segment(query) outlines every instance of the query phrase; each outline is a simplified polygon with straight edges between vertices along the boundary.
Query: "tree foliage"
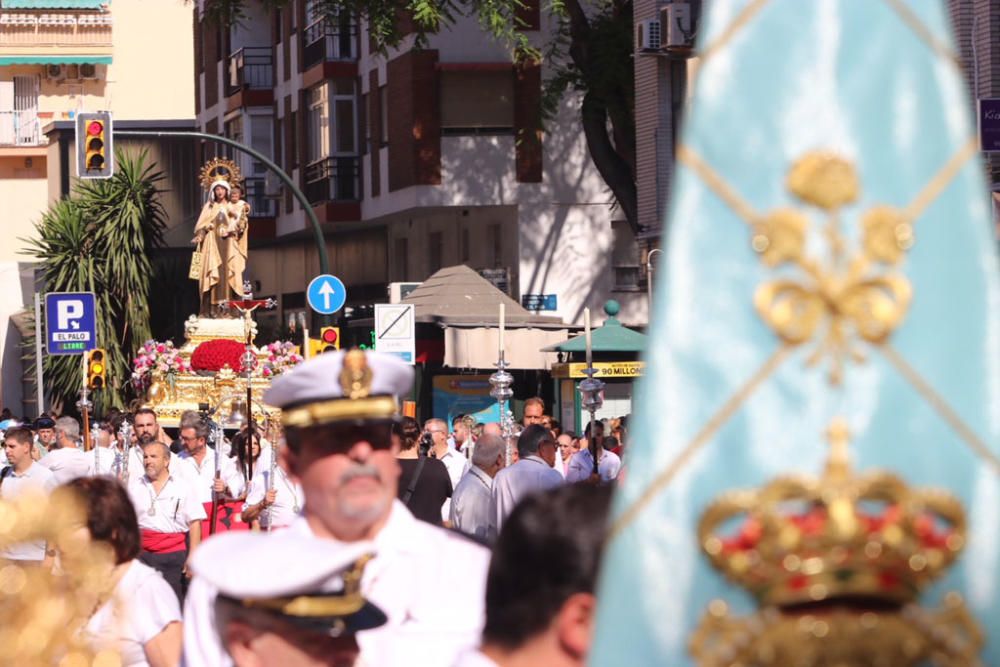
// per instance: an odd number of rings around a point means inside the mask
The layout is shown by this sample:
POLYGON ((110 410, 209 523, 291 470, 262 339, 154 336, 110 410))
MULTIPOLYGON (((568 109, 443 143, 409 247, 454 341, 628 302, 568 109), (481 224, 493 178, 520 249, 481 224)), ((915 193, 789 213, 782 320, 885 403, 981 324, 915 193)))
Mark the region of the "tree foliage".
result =
MULTIPOLYGON (((417 46, 426 46, 429 35, 453 25, 460 16, 473 16, 486 33, 507 46, 516 62, 541 61, 546 74, 543 107, 546 120, 552 119, 564 95, 570 90, 582 95, 581 122, 591 157, 622 213, 634 230, 638 232, 635 171, 634 77, 632 55, 632 0, 553 0, 544 10, 552 18, 544 44, 533 44, 519 15, 529 0, 314 0, 315 10, 331 19, 345 12, 364 19, 376 47, 382 51, 399 45, 405 36, 401 30, 401 17, 411 17, 417 46)), ((247 20, 247 4, 257 0, 206 0, 205 11, 209 19, 227 25, 247 20)), ((289 0, 260 0, 265 7, 271 9, 287 5, 289 0)))
MULTIPOLYGON (((165 213, 159 198, 162 173, 147 163, 147 153, 143 151, 134 156, 120 150, 115 153, 117 166, 112 179, 80 181, 71 197, 54 203, 35 226, 35 236, 25 240, 28 254, 40 262, 44 292, 92 292, 96 294, 98 346, 107 350, 107 387, 93 397, 98 414, 110 407, 122 407, 131 374, 131 362, 139 346, 150 337, 148 296, 152 271, 150 252, 161 244, 165 226, 165 213)), ((82 380, 81 359, 76 355, 44 357, 46 388, 51 399, 67 405, 75 404, 82 380)))

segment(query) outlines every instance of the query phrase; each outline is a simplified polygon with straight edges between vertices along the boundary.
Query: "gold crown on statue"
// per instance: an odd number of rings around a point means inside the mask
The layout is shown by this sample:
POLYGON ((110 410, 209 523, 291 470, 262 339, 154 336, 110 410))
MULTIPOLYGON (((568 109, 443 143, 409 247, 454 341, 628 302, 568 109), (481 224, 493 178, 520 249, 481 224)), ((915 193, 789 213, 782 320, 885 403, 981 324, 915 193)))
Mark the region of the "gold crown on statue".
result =
POLYGON ((232 185, 236 184, 242 181, 242 174, 238 165, 230 159, 217 157, 207 162, 201 169, 199 173, 200 182, 204 190, 208 191, 212 186, 212 184, 218 181, 225 181, 232 185))
POLYGON ((837 418, 826 431, 831 451, 822 477, 792 476, 777 478, 758 490, 730 492, 716 500, 702 515, 698 528, 699 542, 715 568, 755 596, 761 605, 784 608, 811 603, 838 602, 882 603, 894 606, 910 603, 951 565, 965 545, 966 531, 965 515, 959 500, 942 491, 912 488, 892 473, 876 471, 858 475, 853 472, 848 451, 849 433, 845 422, 837 418))

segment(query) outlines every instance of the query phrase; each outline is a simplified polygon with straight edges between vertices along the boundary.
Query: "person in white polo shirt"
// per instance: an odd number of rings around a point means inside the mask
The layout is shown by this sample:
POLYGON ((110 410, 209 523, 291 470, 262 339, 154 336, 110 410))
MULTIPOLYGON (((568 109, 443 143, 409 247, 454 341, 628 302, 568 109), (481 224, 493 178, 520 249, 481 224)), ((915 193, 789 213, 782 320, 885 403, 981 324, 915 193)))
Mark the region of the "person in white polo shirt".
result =
POLYGON ((206 516, 194 490, 185 478, 176 476, 169 470, 170 453, 168 446, 155 440, 143 447, 145 475, 129 484, 128 490, 137 515, 141 538, 140 561, 159 571, 174 591, 179 601, 183 602, 184 596, 183 578, 189 554, 196 550, 201 540, 201 522, 206 516))
POLYGON ((70 417, 60 417, 55 423, 56 444, 58 448, 50 450, 46 455, 42 457, 39 463, 53 472, 58 485, 79 477, 87 476, 91 463, 90 457, 80 448, 80 427, 78 422, 70 417))
MULTIPOLYGON (((180 426, 180 437, 184 450, 176 457, 174 472, 188 480, 195 490, 198 500, 203 506, 206 518, 202 531, 206 536, 212 532, 210 525, 213 493, 219 494, 220 503, 225 502, 225 498, 238 498, 244 493, 245 479, 240 473, 232 459, 222 454, 219 462, 220 478, 215 478, 217 451, 208 446, 210 431, 208 424, 196 412, 183 417, 180 426)), ((217 521, 215 530, 225 530, 221 521, 217 521)))
POLYGON ((289 526, 299 515, 304 502, 301 486, 286 473, 284 469, 270 458, 278 455, 278 444, 274 444, 266 453, 261 455, 258 459, 245 501, 242 507, 242 518, 244 522, 251 524, 256 521, 263 530, 272 530, 289 526))
MULTIPOLYGON (((0 471, 0 498, 10 501, 25 493, 48 493, 57 484, 53 473, 48 469, 34 462, 31 454, 35 444, 30 429, 23 427, 15 427, 6 431, 4 438, 4 450, 9 464, 0 471)), ((44 540, 19 544, 0 550, 0 559, 47 564, 46 545, 44 540)))

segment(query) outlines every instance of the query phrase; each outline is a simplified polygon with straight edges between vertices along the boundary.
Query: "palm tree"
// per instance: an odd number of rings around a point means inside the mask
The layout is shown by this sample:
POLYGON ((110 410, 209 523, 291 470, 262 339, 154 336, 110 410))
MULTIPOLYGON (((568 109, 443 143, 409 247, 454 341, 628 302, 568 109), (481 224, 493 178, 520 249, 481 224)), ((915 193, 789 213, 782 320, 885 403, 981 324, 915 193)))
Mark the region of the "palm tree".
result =
MULTIPOLYGON (((122 407, 131 375, 131 361, 140 345, 150 337, 148 293, 152 274, 151 251, 162 244, 165 213, 159 198, 162 173, 147 163, 147 151, 132 155, 120 150, 116 152, 116 171, 110 179, 82 181, 76 186, 72 197, 55 203, 35 226, 36 237, 24 240, 28 246, 27 254, 40 261, 45 292, 89 291, 96 295, 98 345, 107 351, 107 387, 92 398, 99 414, 111 407, 122 407)), ((48 392, 53 400, 72 405, 80 389, 82 373, 79 356, 45 356, 44 366, 48 392)))

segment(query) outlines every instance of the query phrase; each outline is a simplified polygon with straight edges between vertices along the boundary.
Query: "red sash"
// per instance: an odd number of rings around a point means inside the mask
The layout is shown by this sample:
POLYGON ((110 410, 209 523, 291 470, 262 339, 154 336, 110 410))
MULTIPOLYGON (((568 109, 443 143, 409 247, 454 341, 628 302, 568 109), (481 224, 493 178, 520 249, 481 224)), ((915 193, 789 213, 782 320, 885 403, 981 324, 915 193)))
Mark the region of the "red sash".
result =
POLYGON ((141 531, 141 546, 143 550, 152 553, 172 553, 185 550, 186 546, 185 541, 186 533, 164 533, 143 529, 141 531))
MULTIPOLYGON (((243 503, 239 501, 234 502, 220 503, 217 508, 215 531, 217 533, 232 531, 250 530, 250 526, 242 520, 241 512, 243 503)), ((202 539, 208 538, 210 532, 212 502, 207 502, 203 504, 205 512, 207 518, 202 521, 202 539)))

